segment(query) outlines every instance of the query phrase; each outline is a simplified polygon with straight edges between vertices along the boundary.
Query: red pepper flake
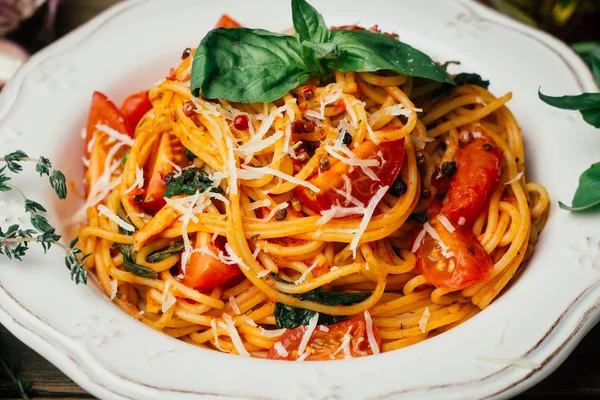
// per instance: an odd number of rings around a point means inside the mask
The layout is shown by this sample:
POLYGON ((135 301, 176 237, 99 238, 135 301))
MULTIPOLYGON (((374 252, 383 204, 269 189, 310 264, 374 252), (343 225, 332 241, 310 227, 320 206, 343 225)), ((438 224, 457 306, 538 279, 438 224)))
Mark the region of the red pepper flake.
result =
POLYGON ((433 186, 438 189, 444 189, 448 186, 449 180, 448 176, 444 174, 440 168, 436 168, 430 179, 433 186))
POLYGON ((181 59, 184 60, 190 56, 191 54, 191 47, 190 49, 189 47, 185 49, 182 54, 181 59))
POLYGON ((248 129, 249 127, 249 120, 248 116, 244 115, 239 115, 237 116, 236 116, 233 123, 235 128, 238 130, 243 131, 248 129))

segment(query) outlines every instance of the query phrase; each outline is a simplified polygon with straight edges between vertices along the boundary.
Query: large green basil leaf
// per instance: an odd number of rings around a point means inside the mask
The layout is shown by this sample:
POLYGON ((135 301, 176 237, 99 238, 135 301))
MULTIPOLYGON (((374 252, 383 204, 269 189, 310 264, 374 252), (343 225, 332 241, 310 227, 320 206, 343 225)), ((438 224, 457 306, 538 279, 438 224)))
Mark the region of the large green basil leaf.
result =
POLYGON ((600 162, 594 164, 588 169, 581 174, 579 181, 579 185, 574 196, 571 207, 559 201, 559 206, 563 209, 574 211, 581 211, 593 208, 594 207, 600 205, 600 162))
POLYGON ((546 103, 554 107, 569 110, 579 110, 581 113, 585 121, 596 128, 600 128, 600 93, 584 93, 580 95, 570 96, 562 96, 554 97, 545 95, 538 91, 539 98, 546 103))
POLYGON ((310 78, 313 73, 302 57, 301 45, 294 37, 257 29, 235 28, 219 28, 209 32, 200 44, 193 60, 191 79, 191 89, 193 94, 198 96, 201 88, 203 96, 210 98, 218 98, 236 102, 271 102, 281 97, 290 90, 300 85, 310 78))
POLYGON ((352 71, 363 72, 372 72, 382 70, 390 70, 400 74, 430 79, 435 81, 455 85, 452 77, 439 65, 433 61, 430 57, 408 45, 388 36, 368 31, 356 31, 336 30, 331 32, 331 41, 339 47, 340 58, 327 60, 326 63, 330 68, 344 72, 352 71))
POLYGON ((309 41, 318 44, 328 42, 330 37, 330 32, 322 16, 317 10, 304 0, 292 0, 292 14, 294 29, 299 42, 309 41))

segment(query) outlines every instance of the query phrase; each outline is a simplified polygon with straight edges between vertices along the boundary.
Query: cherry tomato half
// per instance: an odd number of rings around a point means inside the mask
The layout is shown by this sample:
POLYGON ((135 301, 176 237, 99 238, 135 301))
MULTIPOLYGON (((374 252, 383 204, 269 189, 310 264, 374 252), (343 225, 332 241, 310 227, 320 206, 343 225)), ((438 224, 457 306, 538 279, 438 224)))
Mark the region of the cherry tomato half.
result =
MULTIPOLYGON (((190 257, 188 264, 185 269, 183 282, 186 286, 193 288, 206 288, 221 285, 242 273, 238 266, 234 264, 230 265, 224 263, 205 253, 195 252, 190 257)), ((225 238, 219 235, 213 244, 210 233, 198 232, 195 241, 195 248, 197 249, 206 247, 210 251, 216 254, 224 250, 225 238)))
POLYGON ((484 138, 473 141, 460 150, 456 162, 457 170, 451 180, 449 189, 441 212, 454 222, 458 222, 462 216, 466 225, 472 224, 479 215, 483 207, 499 183, 503 153, 499 147, 491 139, 484 138))
MULTIPOLYGON (((352 319, 328 326, 317 326, 309 340, 305 351, 312 353, 305 360, 310 361, 340 359, 346 358, 346 351, 350 353, 352 357, 359 357, 374 354, 367 336, 366 324, 364 320, 356 319, 352 319), (349 340, 347 347, 343 346, 344 338, 347 334, 349 340)), ((281 355, 274 346, 268 351, 267 359, 292 360, 296 360, 302 355, 298 353, 298 348, 308 326, 300 326, 283 334, 276 343, 280 343, 287 353, 286 357, 281 355)), ((381 339, 375 325, 373 325, 373 334, 379 348, 381 349, 381 339)))
POLYGON ((136 127, 143 116, 152 108, 152 104, 149 99, 147 90, 142 92, 131 95, 125 99, 121 107, 121 111, 127 123, 130 132, 134 132, 136 127))
POLYGON ((132 136, 132 131, 129 130, 127 125, 123 116, 115 104, 108 99, 105 95, 99 92, 94 92, 93 94, 86 127, 86 138, 85 140, 86 152, 89 156, 90 162, 85 175, 86 179, 86 194, 89 194, 98 180, 103 175, 106 155, 111 146, 106 143, 107 135, 95 129, 98 124, 104 124, 121 133, 132 136), (89 144, 93 137, 96 137, 92 147, 88 150, 89 144))
MULTIPOLYGON (((493 266, 491 259, 469 228, 455 226, 455 231, 449 232, 439 221, 435 216, 430 223, 431 227, 437 232, 446 247, 445 256, 441 246, 429 233, 425 234, 416 252, 417 264, 420 271, 429 283, 439 288, 458 290, 477 283, 487 281, 493 266)), ((413 245, 423 227, 419 225, 414 230, 412 239, 413 245)))
POLYGON ((237 28, 242 26, 241 24, 226 14, 223 14, 216 25, 215 28, 237 28))
POLYGON ((404 139, 391 142, 384 142, 378 145, 370 141, 364 142, 353 150, 359 159, 375 159, 380 161, 380 167, 369 167, 380 180, 375 182, 359 167, 354 167, 350 173, 350 166, 342 162, 335 163, 326 171, 314 175, 308 181, 319 188, 320 192, 316 193, 306 187, 300 186, 296 187, 295 193, 304 205, 316 212, 330 209, 332 205, 339 203, 349 208, 353 205, 345 205, 346 199, 344 188, 345 183, 343 176, 347 175, 351 183, 351 195, 366 205, 379 189, 384 186, 391 186, 401 169, 404 159, 404 139))

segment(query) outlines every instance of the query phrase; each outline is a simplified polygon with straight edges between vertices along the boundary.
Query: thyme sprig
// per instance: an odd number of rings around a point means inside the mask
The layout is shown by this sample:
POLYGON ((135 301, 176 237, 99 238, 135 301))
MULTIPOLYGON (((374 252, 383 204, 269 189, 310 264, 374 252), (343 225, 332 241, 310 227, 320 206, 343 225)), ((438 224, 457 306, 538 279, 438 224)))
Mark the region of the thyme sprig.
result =
POLYGON ((62 248, 66 252, 65 261, 66 266, 71 272, 71 278, 76 284, 87 283, 87 272, 84 261, 91 254, 83 255, 81 249, 75 247, 79 238, 74 239, 68 247, 60 242, 61 237, 45 216, 46 208, 36 201, 29 199, 21 189, 9 182, 12 178, 6 174, 6 169, 16 174, 23 170, 22 162, 27 161, 36 162, 36 170, 41 176, 49 176, 49 182, 59 199, 65 199, 67 194, 66 180, 64 174, 60 171, 53 169, 50 160, 44 157, 37 158, 31 158, 24 151, 17 150, 0 158, 7 164, 0 169, 0 191, 15 191, 24 199, 24 208, 34 229, 23 229, 17 224, 10 225, 5 232, 0 227, 0 254, 10 259, 21 260, 25 256, 31 242, 40 243, 45 253, 54 245, 62 248))
POLYGON ((31 390, 31 384, 23 381, 15 372, 15 363, 14 359, 0 357, 0 372, 4 375, 10 380, 13 385, 13 390, 19 394, 23 400, 30 400, 29 394, 31 390))

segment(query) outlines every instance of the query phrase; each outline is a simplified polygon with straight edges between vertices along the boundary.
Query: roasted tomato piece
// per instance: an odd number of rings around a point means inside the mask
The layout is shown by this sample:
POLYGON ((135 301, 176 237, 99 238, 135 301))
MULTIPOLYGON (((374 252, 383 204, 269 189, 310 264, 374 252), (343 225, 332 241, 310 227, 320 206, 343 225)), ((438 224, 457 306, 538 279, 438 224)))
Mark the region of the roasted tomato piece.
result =
MULTIPOLYGON (((317 326, 310 338, 305 350, 311 354, 305 360, 310 361, 340 359, 364 356, 374 354, 369 340, 365 320, 352 319, 328 326, 317 326)), ((307 326, 300 326, 284 333, 268 352, 267 359, 296 360, 300 357, 299 348, 307 326)), ((381 340, 376 326, 372 325, 374 339, 381 350, 381 340)))
MULTIPOLYGON (((221 285, 242 273, 238 266, 234 264, 230 265, 224 263, 207 254, 199 252, 194 252, 191 256, 184 272, 182 271, 184 277, 182 282, 187 286, 193 288, 206 288, 221 285)), ((224 249, 225 241, 224 237, 218 236, 214 244, 211 240, 212 235, 204 232, 197 232, 195 242, 195 249, 207 248, 212 253, 217 254, 224 249)))
POLYGON ((353 167, 340 161, 331 166, 327 171, 322 171, 310 178, 309 182, 319 188, 320 192, 316 193, 305 187, 299 186, 295 189, 295 193, 304 205, 316 212, 327 210, 338 203, 346 207, 352 207, 352 204, 347 203, 346 184, 351 186, 350 195, 362 202, 365 206, 380 188, 384 186, 391 186, 400 172, 404 159, 404 139, 391 142, 384 142, 378 145, 370 141, 364 142, 353 150, 357 158, 364 159, 373 159, 381 161, 379 167, 369 167, 379 179, 379 181, 372 180, 361 167, 353 167))
POLYGON ((483 207, 499 183, 503 153, 499 147, 489 138, 481 138, 473 141, 460 150, 456 162, 457 169, 451 180, 449 189, 441 212, 454 222, 459 222, 463 225, 471 225, 479 215, 483 207))
POLYGON ((103 173, 106 156, 111 146, 106 143, 107 135, 95 129, 98 124, 107 126, 121 133, 131 136, 132 132, 129 130, 125 120, 119 109, 103 94, 99 92, 94 92, 87 120, 85 145, 87 154, 89 155, 90 163, 85 175, 86 179, 86 193, 89 194, 96 183, 103 173), (90 141, 95 137, 94 141, 90 149, 90 141))
POLYGON ((493 266, 491 259, 469 228, 454 225, 454 231, 450 232, 439 220, 440 216, 433 218, 427 227, 432 229, 440 238, 436 238, 421 225, 417 226, 413 232, 412 243, 413 248, 417 247, 415 241, 421 241, 415 252, 417 260, 417 265, 420 271, 429 283, 439 288, 458 290, 474 284, 488 280, 493 266))
POLYGON ((145 197, 141 205, 144 210, 148 212, 156 212, 166 204, 163 198, 167 185, 164 180, 164 176, 174 171, 174 166, 168 161, 174 158, 170 134, 166 132, 161 134, 151 154, 151 158, 148 164, 149 166, 146 172, 146 192, 145 197))
POLYGON ((104 124, 121 133, 131 136, 133 131, 129 130, 128 125, 123 115, 116 105, 111 101, 109 100, 107 96, 100 92, 94 92, 93 94, 86 127, 86 147, 93 136, 96 129, 96 125, 100 124, 104 124))
POLYGON ((144 91, 132 95, 126 98, 121 108, 121 111, 127 123, 130 132, 134 132, 136 127, 143 116, 152 108, 152 104, 149 99, 148 95, 148 91, 144 91))
POLYGON ((237 28, 242 26, 242 25, 228 15, 227 14, 223 14, 216 25, 215 28, 237 28))

